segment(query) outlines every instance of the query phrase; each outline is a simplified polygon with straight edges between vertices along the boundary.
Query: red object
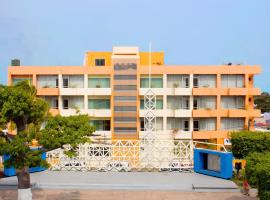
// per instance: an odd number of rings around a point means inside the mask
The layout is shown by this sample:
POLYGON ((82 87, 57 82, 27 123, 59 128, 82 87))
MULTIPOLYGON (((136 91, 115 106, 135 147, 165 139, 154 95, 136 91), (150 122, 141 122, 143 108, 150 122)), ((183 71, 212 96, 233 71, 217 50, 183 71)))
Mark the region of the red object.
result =
POLYGON ((247 180, 244 180, 243 183, 243 188, 245 189, 249 189, 249 185, 247 180))

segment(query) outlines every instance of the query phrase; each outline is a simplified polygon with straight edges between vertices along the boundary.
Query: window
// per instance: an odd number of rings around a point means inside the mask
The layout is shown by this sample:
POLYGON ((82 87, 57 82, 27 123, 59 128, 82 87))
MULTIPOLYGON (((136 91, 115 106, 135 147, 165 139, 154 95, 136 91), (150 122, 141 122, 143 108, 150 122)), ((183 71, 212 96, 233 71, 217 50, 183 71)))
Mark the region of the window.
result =
POLYGON ((56 75, 37 75, 37 87, 40 88, 58 88, 58 76, 56 75))
POLYGON ((125 122, 127 123, 132 122, 137 122, 137 118, 135 117, 114 117, 114 122, 126 123, 125 122))
POLYGON ((198 109, 199 107, 199 102, 197 101, 200 101, 196 98, 194 98, 193 103, 193 107, 194 109, 198 109))
POLYGON ((195 131, 199 131, 199 120, 194 120, 193 123, 193 130, 195 131))
POLYGON ((58 109, 58 105, 59 107, 58 103, 58 99, 56 98, 57 99, 53 99, 53 103, 52 108, 54 109, 58 109))
POLYGON ((121 70, 136 70, 137 69, 137 65, 134 63, 120 64, 118 63, 114 65, 114 70, 118 71, 121 70))
POLYGON ((118 133, 136 133, 137 129, 136 127, 114 127, 114 131, 118 133))
POLYGON ((199 77, 198 76, 194 76, 193 79, 193 87, 195 88, 199 87, 199 77))
POLYGON ((167 96, 167 108, 170 109, 176 110, 179 109, 189 109, 189 97, 185 96, 167 96))
POLYGON ((32 84, 32 78, 30 77, 13 77, 12 80, 12 85, 15 85, 20 82, 27 80, 31 83, 29 84, 32 84))
POLYGON ((105 66, 105 59, 95 59, 95 66, 105 66))
POLYGON ((190 121, 186 120, 184 122, 184 131, 189 131, 189 122, 190 121))
POLYGON ((244 98, 244 97, 227 96, 222 96, 221 99, 221 105, 223 109, 244 109, 244 103, 245 105, 244 98))
POLYGON ((110 78, 106 77, 89 77, 88 80, 88 87, 91 88, 110 88, 110 78))
POLYGON ((114 75, 114 79, 117 80, 136 80, 137 79, 137 75, 114 75))
POLYGON ((91 120, 90 123, 90 125, 95 127, 96 131, 110 131, 111 129, 110 124, 110 120, 91 120))
POLYGON ((184 88, 189 88, 189 77, 183 77, 183 84, 184 88))
POLYGON ((55 80, 55 83, 57 89, 59 86, 59 82, 57 77, 55 80))
POLYGON ((221 78, 222 87, 225 88, 241 88, 245 85, 243 84, 244 82, 244 75, 222 75, 221 78))
POLYGON ((69 86, 69 78, 67 77, 63 77, 63 86, 64 88, 68 88, 69 86))
POLYGON ((120 111, 124 112, 127 111, 127 112, 132 111, 136 111, 137 107, 136 109, 136 106, 115 106, 114 109, 116 111, 120 111))
MULTIPOLYGON (((163 79, 162 77, 158 78, 159 77, 152 77, 151 80, 151 88, 163 88, 163 79)), ((140 87, 143 88, 149 88, 149 78, 147 77, 143 77, 145 78, 141 78, 140 81, 140 87)))
POLYGON ((222 130, 240 130, 244 129, 244 118, 222 118, 221 121, 221 126, 222 130))
POLYGON ((114 100, 117 101, 132 102, 137 101, 137 97, 135 96, 114 96, 114 100))
MULTIPOLYGON (((163 109, 163 99, 156 99, 156 109, 163 109)), ((144 99, 140 99, 140 109, 144 109, 144 99)))
POLYGON ((110 109, 110 100, 108 99, 88 99, 88 109, 110 109))
POLYGON ((136 90, 137 89, 136 85, 115 85, 114 88, 115 91, 125 91, 136 90))
POLYGON ((63 109, 68 109, 69 107, 69 100, 68 99, 64 99, 63 102, 63 109))

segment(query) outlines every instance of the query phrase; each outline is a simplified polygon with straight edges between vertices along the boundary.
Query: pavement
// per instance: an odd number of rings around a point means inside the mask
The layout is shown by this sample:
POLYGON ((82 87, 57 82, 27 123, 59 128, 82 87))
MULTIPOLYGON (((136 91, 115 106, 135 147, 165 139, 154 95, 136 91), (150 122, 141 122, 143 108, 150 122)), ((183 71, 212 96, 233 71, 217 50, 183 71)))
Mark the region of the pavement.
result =
MULTIPOLYGON (((256 193, 251 193, 251 196, 245 196, 239 193, 233 192, 189 192, 169 191, 161 190, 163 191, 150 190, 152 191, 146 190, 98 190, 79 190, 71 189, 67 190, 61 189, 32 189, 33 196, 33 200, 95 200, 258 200, 256 197, 256 193)), ((0 200, 13 200, 17 199, 17 190, 0 190, 0 200)))
MULTIPOLYGON (((32 173, 31 176, 31 180, 32 188, 37 189, 76 189, 121 190, 155 190, 178 191, 192 192, 197 191, 202 191, 209 192, 207 191, 232 192, 239 192, 239 190, 235 183, 231 181, 195 173, 164 172, 86 172, 64 171, 42 171, 44 172, 32 173)), ((17 177, 0 178, 0 189, 15 189, 17 186, 17 177)))

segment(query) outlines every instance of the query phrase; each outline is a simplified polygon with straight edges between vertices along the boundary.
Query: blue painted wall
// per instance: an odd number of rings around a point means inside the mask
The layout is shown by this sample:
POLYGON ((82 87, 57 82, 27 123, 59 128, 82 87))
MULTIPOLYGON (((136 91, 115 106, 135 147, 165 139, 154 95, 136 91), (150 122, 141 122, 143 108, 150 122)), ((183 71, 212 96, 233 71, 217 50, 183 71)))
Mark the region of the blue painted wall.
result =
POLYGON ((221 178, 225 179, 229 179, 232 178, 233 174, 233 163, 232 165, 233 156, 231 152, 223 152, 205 149, 194 148, 194 171, 197 173, 199 173, 207 175, 221 178), (206 154, 208 155, 210 154, 219 156, 220 160, 220 171, 216 171, 205 169, 204 163, 207 162, 206 154))
MULTIPOLYGON (((6 168, 5 166, 4 171, 4 175, 7 176, 15 176, 16 174, 16 169, 14 167, 6 168)), ((29 168, 29 171, 30 173, 43 171, 47 169, 46 168, 38 166, 37 167, 33 167, 29 168)), ((43 152, 41 156, 43 160, 46 160, 46 152, 43 152)), ((3 157, 3 161, 7 160, 11 157, 8 155, 4 155, 3 157)))

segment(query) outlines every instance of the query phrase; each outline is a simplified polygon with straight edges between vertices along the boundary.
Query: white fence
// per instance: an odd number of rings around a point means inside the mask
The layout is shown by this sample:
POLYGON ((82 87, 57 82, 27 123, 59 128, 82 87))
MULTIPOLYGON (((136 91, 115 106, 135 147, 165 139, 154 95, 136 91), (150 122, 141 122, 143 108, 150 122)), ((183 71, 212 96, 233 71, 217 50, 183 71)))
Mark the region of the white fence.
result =
POLYGON ((173 170, 184 171, 193 169, 193 144, 192 140, 155 140, 149 143, 149 142, 142 140, 117 140, 115 141, 111 141, 110 144, 95 144, 95 143, 80 145, 78 148, 76 157, 70 158, 65 155, 62 149, 58 149, 48 152, 47 153, 47 160, 51 165, 51 170, 57 170, 100 171, 139 171, 168 170, 175 171, 173 170))

